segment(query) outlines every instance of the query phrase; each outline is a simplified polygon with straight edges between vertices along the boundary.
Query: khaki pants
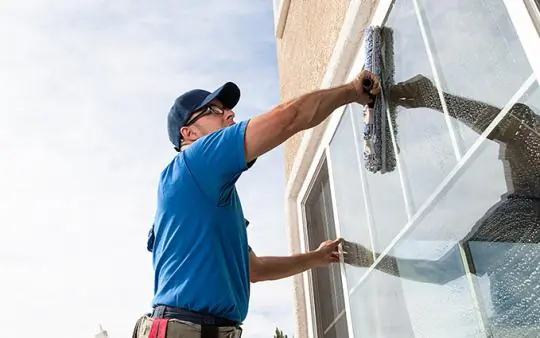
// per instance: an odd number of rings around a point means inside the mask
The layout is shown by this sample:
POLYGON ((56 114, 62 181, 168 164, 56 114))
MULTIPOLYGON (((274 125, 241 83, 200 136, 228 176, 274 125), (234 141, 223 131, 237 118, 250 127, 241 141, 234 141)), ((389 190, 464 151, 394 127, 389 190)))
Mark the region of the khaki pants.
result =
MULTIPOLYGON (((174 319, 168 321, 166 338, 201 338, 201 327, 200 325, 174 319)), ((134 338, 148 338, 154 320, 149 316, 144 316, 140 321, 135 330, 134 334, 134 338)), ((240 338, 242 331, 240 328, 232 327, 219 327, 219 338, 240 338)))

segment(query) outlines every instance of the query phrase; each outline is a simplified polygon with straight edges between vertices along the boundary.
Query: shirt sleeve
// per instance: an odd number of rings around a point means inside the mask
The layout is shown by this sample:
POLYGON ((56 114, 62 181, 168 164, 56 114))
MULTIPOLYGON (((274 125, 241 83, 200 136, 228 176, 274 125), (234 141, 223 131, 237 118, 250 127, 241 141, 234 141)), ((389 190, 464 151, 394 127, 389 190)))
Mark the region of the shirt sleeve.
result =
POLYGON ((249 121, 243 121, 205 136, 195 142, 184 151, 185 162, 192 176, 205 194, 211 199, 217 203, 221 203, 229 194, 240 175, 244 171, 248 169, 248 164, 246 163, 245 144, 245 132, 249 121))

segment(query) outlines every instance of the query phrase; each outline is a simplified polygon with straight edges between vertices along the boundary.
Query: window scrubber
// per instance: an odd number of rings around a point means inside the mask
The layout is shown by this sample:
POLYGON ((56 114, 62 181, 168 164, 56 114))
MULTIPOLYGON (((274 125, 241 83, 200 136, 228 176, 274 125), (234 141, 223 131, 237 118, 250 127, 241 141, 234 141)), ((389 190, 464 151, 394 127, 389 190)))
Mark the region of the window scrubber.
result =
MULTIPOLYGON (((381 95, 376 96, 373 103, 365 106, 364 111, 364 164, 367 170, 374 173, 379 172, 383 174, 394 170, 396 166, 396 153, 393 146, 392 138, 397 139, 396 111, 395 106, 389 104, 388 100, 385 99, 385 95, 394 84, 394 62, 393 39, 393 30, 387 27, 371 26, 366 30, 366 54, 365 69, 370 71, 378 76, 380 80, 381 90, 381 95)), ((369 80, 364 83, 364 86, 368 91, 372 84, 369 80)))

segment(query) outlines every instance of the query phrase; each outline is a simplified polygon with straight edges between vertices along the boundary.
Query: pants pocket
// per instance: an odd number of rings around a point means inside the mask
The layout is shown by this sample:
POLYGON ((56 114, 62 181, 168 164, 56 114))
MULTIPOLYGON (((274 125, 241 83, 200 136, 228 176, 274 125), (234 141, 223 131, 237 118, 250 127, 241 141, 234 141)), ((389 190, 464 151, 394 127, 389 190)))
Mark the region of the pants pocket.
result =
POLYGON ((146 315, 139 318, 136 323, 133 334, 133 338, 148 338, 153 323, 153 319, 150 316, 146 315))
POLYGON ((241 338, 242 333, 242 329, 240 328, 236 328, 230 327, 232 328, 221 328, 220 331, 220 338, 241 338))
POLYGON ((193 323, 179 320, 175 319, 170 319, 168 327, 168 337, 174 338, 178 337, 185 338, 200 338, 201 334, 201 326, 193 323))

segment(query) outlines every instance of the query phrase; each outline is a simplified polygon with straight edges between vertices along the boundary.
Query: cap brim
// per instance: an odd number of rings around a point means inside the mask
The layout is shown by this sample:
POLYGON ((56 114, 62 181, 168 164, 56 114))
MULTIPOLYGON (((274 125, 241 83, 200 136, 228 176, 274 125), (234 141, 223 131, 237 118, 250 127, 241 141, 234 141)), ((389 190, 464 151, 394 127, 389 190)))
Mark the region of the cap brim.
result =
POLYGON ((225 108, 231 109, 234 108, 239 101, 240 97, 240 90, 238 86, 232 82, 227 82, 222 86, 206 97, 193 111, 197 111, 205 107, 215 100, 219 100, 223 104, 225 108))

